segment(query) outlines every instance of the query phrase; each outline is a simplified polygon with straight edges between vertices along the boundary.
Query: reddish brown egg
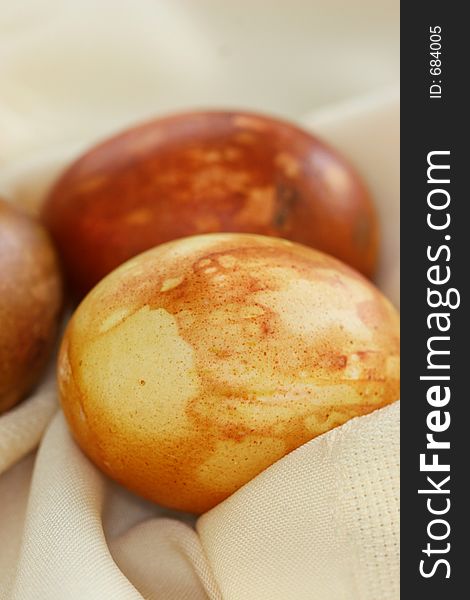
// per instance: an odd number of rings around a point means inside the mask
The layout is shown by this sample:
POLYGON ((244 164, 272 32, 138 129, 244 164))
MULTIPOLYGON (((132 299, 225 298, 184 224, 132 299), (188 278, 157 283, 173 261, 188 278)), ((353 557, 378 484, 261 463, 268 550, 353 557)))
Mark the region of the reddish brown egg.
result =
POLYGON ((127 259, 162 242, 194 234, 213 232, 249 232, 285 238, 314 247, 339 258, 369 277, 374 273, 378 243, 378 228, 374 208, 366 186, 357 173, 337 152, 315 137, 293 125, 260 115, 231 112, 203 112, 177 115, 147 123, 110 139, 92 149, 73 164, 56 184, 44 206, 43 217, 61 252, 71 284, 82 295, 109 272, 127 259))

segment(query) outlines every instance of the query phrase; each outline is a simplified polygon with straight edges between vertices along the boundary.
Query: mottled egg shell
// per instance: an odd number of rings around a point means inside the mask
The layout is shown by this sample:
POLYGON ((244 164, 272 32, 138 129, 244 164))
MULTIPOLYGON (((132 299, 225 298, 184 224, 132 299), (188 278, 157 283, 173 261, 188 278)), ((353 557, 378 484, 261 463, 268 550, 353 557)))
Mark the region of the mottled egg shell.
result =
POLYGON ((66 331, 60 354, 58 376, 63 409, 79 445, 103 471, 132 490, 163 505, 198 513, 213 507, 282 456, 307 441, 353 418, 395 401, 399 396, 399 323, 396 311, 374 286, 355 271, 325 254, 281 239, 245 234, 211 234, 172 241, 133 258, 102 280, 79 305, 66 331))
POLYGON ((86 292, 112 269, 133 256, 158 244, 189 235, 213 232, 249 232, 286 238, 311 246, 337 257, 368 276, 373 274, 377 256, 378 228, 375 212, 367 189, 357 172, 335 151, 310 134, 290 124, 260 115, 226 112, 184 114, 157 120, 130 130, 95 147, 73 164, 59 180, 45 203, 43 217, 61 251, 71 284, 79 294, 86 292))
POLYGON ((6 411, 22 399, 38 380, 49 355, 55 338, 62 301, 62 287, 57 258, 48 235, 41 225, 16 209, 10 204, 0 199, 0 413, 6 411))

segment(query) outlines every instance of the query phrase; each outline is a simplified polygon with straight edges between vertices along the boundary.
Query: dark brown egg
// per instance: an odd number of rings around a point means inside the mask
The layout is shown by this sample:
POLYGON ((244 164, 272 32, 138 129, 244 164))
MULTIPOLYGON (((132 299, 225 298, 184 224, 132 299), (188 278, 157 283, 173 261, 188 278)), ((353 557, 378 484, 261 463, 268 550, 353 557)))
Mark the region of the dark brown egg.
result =
POLYGON ((49 237, 41 225, 6 202, 0 199, 0 413, 10 408, 22 399, 38 380, 52 348, 56 333, 62 300, 62 288, 57 259, 49 237))
POLYGON ((285 238, 314 247, 339 258, 369 277, 373 275, 377 257, 378 231, 376 216, 367 188, 355 170, 338 153, 310 134, 290 124, 260 115, 231 112, 204 112, 178 115, 153 121, 130 130, 93 148, 72 165, 56 184, 44 206, 43 217, 61 252, 71 284, 79 294, 85 293, 110 271, 129 258, 160 243, 189 235, 213 232, 249 232, 285 238))

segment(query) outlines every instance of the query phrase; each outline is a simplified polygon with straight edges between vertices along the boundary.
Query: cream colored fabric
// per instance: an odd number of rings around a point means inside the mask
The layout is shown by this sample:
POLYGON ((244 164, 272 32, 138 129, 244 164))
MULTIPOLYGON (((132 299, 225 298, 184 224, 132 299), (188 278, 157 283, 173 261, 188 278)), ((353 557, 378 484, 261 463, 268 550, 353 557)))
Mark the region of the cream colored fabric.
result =
POLYGON ((300 448, 263 473, 238 493, 199 519, 197 527, 210 564, 219 584, 224 598, 312 598, 342 600, 362 599, 381 600, 396 599, 399 595, 398 533, 397 520, 399 508, 399 402, 372 415, 351 421, 344 426, 318 438, 300 448))
MULTIPOLYGON (((56 401, 53 363, 40 386, 24 403, 0 418, 0 600, 214 599, 259 600, 396 600, 398 596, 399 403, 350 422, 291 453, 210 512, 196 520, 145 502, 103 477, 73 443, 56 401)), ((397 3, 362 0, 362 10, 346 0, 326 3, 297 0, 280 4, 278 13, 269 12, 271 25, 260 38, 260 29, 266 21, 266 1, 252 2, 249 17, 238 3, 110 0, 24 0, 18 4, 0 0, 0 194, 35 211, 51 181, 70 159, 90 143, 112 130, 163 111, 203 105, 237 105, 273 111, 302 121, 338 147, 356 163, 372 188, 383 226, 383 243, 379 285, 398 303, 398 92, 368 93, 394 81, 397 75, 397 3), (285 62, 285 46, 292 48, 291 61, 285 62)))

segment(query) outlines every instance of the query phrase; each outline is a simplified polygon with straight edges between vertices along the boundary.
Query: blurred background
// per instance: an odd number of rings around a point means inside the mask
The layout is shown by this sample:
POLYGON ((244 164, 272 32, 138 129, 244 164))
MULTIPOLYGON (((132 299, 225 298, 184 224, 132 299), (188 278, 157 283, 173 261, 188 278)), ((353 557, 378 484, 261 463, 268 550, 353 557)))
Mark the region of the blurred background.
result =
POLYGON ((396 84, 399 76, 399 0, 142 0, 0 0, 0 167, 58 144, 91 141, 132 122, 158 114, 191 107, 243 107, 266 111, 298 120, 313 110, 396 84))

